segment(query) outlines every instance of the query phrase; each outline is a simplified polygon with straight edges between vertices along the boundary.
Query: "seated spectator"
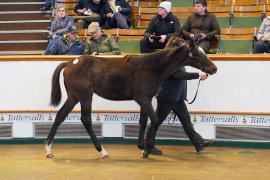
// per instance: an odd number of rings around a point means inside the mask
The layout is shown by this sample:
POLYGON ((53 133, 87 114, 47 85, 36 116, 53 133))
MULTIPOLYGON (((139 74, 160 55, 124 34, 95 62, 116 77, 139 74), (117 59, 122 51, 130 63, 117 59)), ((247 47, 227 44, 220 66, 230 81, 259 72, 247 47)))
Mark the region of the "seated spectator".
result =
POLYGON ((107 4, 106 2, 103 8, 104 8, 104 14, 103 18, 105 18, 105 24, 106 28, 115 28, 128 29, 131 25, 132 20, 131 19, 132 9, 128 2, 125 1, 127 0, 107 0, 107 4))
POLYGON ((210 42, 215 36, 220 34, 220 27, 215 15, 212 14, 207 11, 207 4, 206 0, 196 0, 195 3, 195 13, 192 15, 188 17, 182 28, 182 31, 185 39, 194 39, 197 43, 206 53, 209 51, 210 47, 210 42))
POLYGON ((81 42, 80 41, 78 35, 78 31, 76 27, 77 26, 71 26, 67 28, 67 33, 65 34, 61 37, 56 39, 51 45, 47 47, 44 54, 49 55, 64 55, 66 54, 79 55, 83 54, 84 48, 85 48, 85 44, 81 42))
POLYGON ((269 44, 270 38, 270 16, 269 16, 265 18, 262 23, 256 37, 257 39, 254 46, 253 53, 264 53, 269 51, 270 49, 270 42, 269 44))
POLYGON ((148 26, 144 34, 144 38, 140 42, 140 47, 141 53, 147 53, 151 52, 156 49, 161 49, 165 48, 167 42, 170 37, 175 36, 179 36, 180 34, 180 23, 177 17, 172 14, 171 11, 171 2, 167 1, 162 1, 164 2, 161 2, 158 8, 158 15, 153 17, 148 26))
POLYGON ((109 35, 105 34, 101 29, 98 22, 93 22, 89 25, 88 32, 92 34, 92 35, 91 39, 86 41, 86 45, 85 49, 84 54, 96 55, 101 54, 110 54, 117 55, 121 54, 119 47, 117 43, 114 38, 109 35))
POLYGON ((57 7, 56 12, 56 19, 52 21, 51 26, 49 33, 49 36, 53 39, 57 37, 62 36, 66 33, 67 29, 67 27, 72 26, 74 26, 74 22, 73 17, 67 16, 67 8, 63 5, 61 5, 57 7))
POLYGON ((52 0, 45 0, 45 5, 39 10, 43 11, 47 11, 51 9, 52 4, 52 0))
POLYGON ((101 15, 100 14, 101 9, 100 0, 79 0, 77 4, 75 5, 74 10, 75 13, 80 16, 87 16, 85 17, 77 20, 78 28, 82 29, 86 29, 91 22, 100 22, 101 20, 101 18, 96 16, 93 16, 93 14, 97 15, 101 15))

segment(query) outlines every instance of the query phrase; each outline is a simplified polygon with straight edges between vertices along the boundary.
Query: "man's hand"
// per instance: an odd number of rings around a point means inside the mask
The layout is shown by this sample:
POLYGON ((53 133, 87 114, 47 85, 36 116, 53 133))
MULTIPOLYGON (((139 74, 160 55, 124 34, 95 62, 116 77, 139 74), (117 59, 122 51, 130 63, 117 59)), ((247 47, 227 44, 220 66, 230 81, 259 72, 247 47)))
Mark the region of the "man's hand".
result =
POLYGON ((194 39, 195 35, 193 34, 191 34, 189 35, 191 39, 194 39))
POLYGON ((107 13, 106 16, 110 18, 112 17, 112 13, 107 13))
POLYGON ((164 43, 166 41, 167 35, 163 35, 159 36, 162 38, 159 40, 159 42, 164 43))
POLYGON ((201 40, 206 39, 206 34, 202 33, 200 33, 200 38, 199 39, 201 40))
POLYGON ((267 41, 268 38, 264 36, 259 40, 263 41, 267 41))
POLYGON ((86 12, 88 10, 85 8, 81 9, 78 9, 77 12, 82 13, 86 12))
POLYGON ((208 75, 204 72, 199 72, 199 78, 202 80, 206 80, 208 77, 208 75))

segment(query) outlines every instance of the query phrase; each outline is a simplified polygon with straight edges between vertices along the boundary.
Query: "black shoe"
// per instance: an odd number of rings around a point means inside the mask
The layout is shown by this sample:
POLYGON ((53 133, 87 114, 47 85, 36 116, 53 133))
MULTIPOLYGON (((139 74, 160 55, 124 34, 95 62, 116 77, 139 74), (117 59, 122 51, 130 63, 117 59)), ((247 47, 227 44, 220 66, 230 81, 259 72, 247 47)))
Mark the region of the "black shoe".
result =
POLYGON ((153 147, 150 153, 152 155, 162 155, 163 154, 161 150, 160 150, 155 147, 153 147))
POLYGON ((200 152, 205 148, 212 144, 214 141, 213 139, 204 139, 203 141, 195 146, 195 148, 198 154, 200 152))
POLYGON ((51 9, 51 7, 49 6, 45 6, 39 9, 42 11, 47 11, 51 9))

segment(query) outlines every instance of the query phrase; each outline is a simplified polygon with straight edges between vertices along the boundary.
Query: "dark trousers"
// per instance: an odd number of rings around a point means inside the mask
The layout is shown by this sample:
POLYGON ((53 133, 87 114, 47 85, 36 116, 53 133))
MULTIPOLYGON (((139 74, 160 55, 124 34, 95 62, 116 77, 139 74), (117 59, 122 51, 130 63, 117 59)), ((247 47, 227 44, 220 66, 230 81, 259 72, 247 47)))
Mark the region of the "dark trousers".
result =
POLYGON ((182 101, 174 103, 168 102, 158 102, 156 112, 159 119, 159 126, 162 124, 170 112, 171 110, 176 114, 179 119, 186 134, 190 140, 193 145, 195 146, 203 141, 203 139, 200 134, 197 133, 194 128, 192 123, 191 122, 190 115, 188 111, 187 107, 183 99, 182 101))
POLYGON ((156 49, 164 49, 165 47, 167 42, 161 43, 162 42, 155 41, 152 43, 145 39, 142 39, 140 42, 140 52, 143 53, 149 53, 156 49))
POLYGON ((267 41, 256 41, 254 46, 253 53, 261 53, 268 52, 270 49, 270 43, 267 41))
POLYGON ((118 12, 116 13, 114 13, 113 17, 109 18, 108 20, 108 24, 110 28, 114 28, 127 29, 129 28, 129 23, 127 17, 126 17, 120 13, 118 12))
POLYGON ((203 41, 200 41, 197 45, 203 49, 205 53, 209 53, 208 52, 210 49, 210 41, 206 40, 201 40, 203 41))

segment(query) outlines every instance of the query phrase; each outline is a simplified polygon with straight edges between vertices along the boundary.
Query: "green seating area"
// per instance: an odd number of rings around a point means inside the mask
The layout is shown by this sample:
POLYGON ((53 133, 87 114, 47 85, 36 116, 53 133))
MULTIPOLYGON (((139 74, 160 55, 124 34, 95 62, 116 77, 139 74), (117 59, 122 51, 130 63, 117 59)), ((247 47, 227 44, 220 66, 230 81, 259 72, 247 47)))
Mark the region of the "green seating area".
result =
MULTIPOLYGON (((264 0, 208 0, 208 11, 216 15, 216 16, 221 28, 226 29, 224 28, 239 29, 252 28, 256 27, 256 31, 257 31, 262 22, 263 18, 270 14, 270 5, 267 5, 270 1, 264 0)), ((230 53, 249 54, 253 47, 255 34, 246 39, 235 37, 238 35, 233 35, 233 37, 228 37, 227 34, 221 34, 217 42, 213 42, 213 47, 210 51, 210 53, 230 53), (226 38, 222 37, 226 36, 226 38)), ((129 0, 130 5, 133 7, 133 19, 134 23, 132 29, 129 31, 139 30, 144 31, 150 21, 152 17, 156 15, 159 2, 158 0, 153 0, 149 1, 145 0, 129 0)), ((194 10, 194 0, 171 0, 173 6, 172 13, 177 16, 182 27, 189 15, 191 15, 194 10)), ((127 35, 123 39, 121 35, 117 35, 117 37, 120 47, 123 52, 132 53, 140 53, 140 40, 144 36, 140 34, 139 36, 133 36, 127 35)), ((61 0, 65 2, 71 15, 75 15, 72 13, 76 0, 61 0)), ((116 36, 116 34, 111 31, 106 33, 116 36)), ((62 1, 59 0, 57 2, 62 1)))

